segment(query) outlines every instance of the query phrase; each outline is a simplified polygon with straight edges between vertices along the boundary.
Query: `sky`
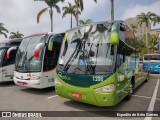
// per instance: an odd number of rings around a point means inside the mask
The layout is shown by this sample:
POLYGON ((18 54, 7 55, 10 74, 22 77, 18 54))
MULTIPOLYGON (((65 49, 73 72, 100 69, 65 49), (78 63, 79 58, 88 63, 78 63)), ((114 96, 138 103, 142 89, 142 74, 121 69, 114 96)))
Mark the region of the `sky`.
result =
MULTIPOLYGON (((4 27, 8 29, 9 33, 18 31, 26 36, 36 33, 43 32, 49 32, 50 30, 50 22, 49 13, 47 12, 42 15, 40 19, 40 23, 38 24, 37 25, 36 19, 37 13, 42 9, 47 7, 47 5, 42 1, 38 1, 34 2, 34 0, 0 0, 0 23, 4 23, 4 27)), ((159 15, 160 15, 160 9, 159 11, 160 4, 160 0, 115 0, 115 20, 124 20, 131 17, 135 17, 136 15, 141 13, 143 12, 147 13, 149 11, 153 12, 159 15)), ((111 7, 110 4, 110 0, 97 0, 97 4, 92 0, 83 0, 84 2, 84 10, 79 17, 83 20, 90 19, 94 22, 105 21, 110 20, 111 17, 110 12, 111 7)), ((54 11, 53 18, 54 25, 53 23, 53 28, 55 33, 64 32, 69 29, 70 29, 70 15, 65 16, 67 17, 62 18, 62 7, 67 5, 69 1, 73 4, 74 0, 65 0, 65 2, 63 3, 58 3, 61 9, 61 14, 58 14, 55 9, 54 11)), ((6 39, 4 36, 0 35, 0 41, 6 39)), ((76 24, 75 18, 73 18, 73 25, 75 28, 76 24)), ((160 25, 155 25, 157 26, 152 26, 152 28, 160 28, 160 25)), ((10 34, 7 35, 10 36, 10 34)))

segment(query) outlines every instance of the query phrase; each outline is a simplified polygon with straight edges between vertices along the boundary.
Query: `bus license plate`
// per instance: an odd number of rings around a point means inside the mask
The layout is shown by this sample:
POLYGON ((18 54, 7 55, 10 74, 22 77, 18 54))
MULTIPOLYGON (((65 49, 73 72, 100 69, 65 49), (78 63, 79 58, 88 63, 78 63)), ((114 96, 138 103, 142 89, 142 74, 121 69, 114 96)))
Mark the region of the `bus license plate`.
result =
POLYGON ((79 98, 77 99, 82 99, 82 94, 76 93, 77 92, 72 92, 72 97, 79 98))

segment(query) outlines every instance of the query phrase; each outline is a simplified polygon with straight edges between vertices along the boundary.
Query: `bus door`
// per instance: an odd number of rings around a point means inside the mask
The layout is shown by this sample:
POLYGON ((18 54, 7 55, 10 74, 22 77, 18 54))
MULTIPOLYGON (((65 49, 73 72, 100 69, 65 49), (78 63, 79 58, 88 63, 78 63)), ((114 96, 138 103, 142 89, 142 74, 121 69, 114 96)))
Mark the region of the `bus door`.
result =
MULTIPOLYGON (((123 47, 121 46, 118 47, 119 51, 118 49, 119 52, 117 54, 117 64, 116 62, 117 70, 117 79, 118 77, 117 81, 118 79, 117 84, 117 88, 119 92, 119 94, 117 94, 117 97, 120 101, 126 94, 127 93, 128 93, 127 85, 129 80, 126 76, 129 75, 128 68, 128 59, 126 55, 126 50, 124 46, 123 47)), ((120 43, 121 44, 124 44, 122 43, 121 42, 120 40, 120 43)))
POLYGON ((2 70, 3 72, 2 77, 3 81, 12 81, 13 80, 14 72, 15 64, 14 66, 16 54, 17 52, 17 48, 16 47, 12 47, 8 49, 8 51, 7 49, 3 58, 3 60, 2 67, 3 65, 2 70))
POLYGON ((2 78, 3 70, 2 64, 3 62, 4 54, 6 50, 4 49, 0 49, 0 82, 4 81, 3 80, 2 78))
POLYGON ((44 84, 48 86, 52 85, 53 87, 54 79, 54 78, 56 74, 56 68, 59 56, 60 50, 64 35, 60 34, 57 34, 50 38, 48 46, 46 49, 44 57, 43 70, 43 75, 44 79, 48 79, 43 81, 46 83, 44 84))

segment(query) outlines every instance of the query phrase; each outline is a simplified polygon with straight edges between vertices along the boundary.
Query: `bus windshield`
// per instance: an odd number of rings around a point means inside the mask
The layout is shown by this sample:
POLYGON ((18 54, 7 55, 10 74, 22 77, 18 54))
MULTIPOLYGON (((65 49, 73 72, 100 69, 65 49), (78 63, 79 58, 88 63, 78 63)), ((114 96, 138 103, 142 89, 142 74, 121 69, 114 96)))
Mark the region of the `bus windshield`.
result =
POLYGON ((63 42, 60 57, 58 62, 58 66, 57 70, 69 73, 84 74, 103 74, 107 72, 112 72, 114 67, 115 55, 115 48, 114 46, 110 44, 110 38, 111 24, 105 23, 107 24, 103 24, 89 25, 77 28, 66 32, 66 38, 63 42))
POLYGON ((42 54, 44 50, 42 49, 41 49, 39 54, 41 55, 37 58, 34 57, 34 52, 35 48, 37 45, 37 44, 45 42, 47 40, 47 36, 45 35, 41 35, 39 36, 33 36, 25 38, 23 40, 19 48, 16 56, 15 69, 16 71, 25 72, 40 72, 42 67, 42 62, 43 54, 42 54))
POLYGON ((160 55, 144 55, 144 60, 147 61, 151 61, 149 60, 156 61, 160 61, 160 55))
POLYGON ((4 47, 8 44, 4 43, 0 43, 0 48, 3 47, 4 47))

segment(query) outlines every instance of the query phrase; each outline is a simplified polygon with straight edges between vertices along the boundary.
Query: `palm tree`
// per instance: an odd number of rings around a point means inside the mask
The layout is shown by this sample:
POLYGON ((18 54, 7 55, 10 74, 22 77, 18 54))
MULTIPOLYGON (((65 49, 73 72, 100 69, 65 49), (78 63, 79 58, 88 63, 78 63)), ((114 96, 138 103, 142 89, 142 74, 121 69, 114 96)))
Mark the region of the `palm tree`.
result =
POLYGON ((153 52, 158 50, 158 42, 159 34, 155 34, 151 35, 149 33, 149 42, 148 40, 149 44, 149 47, 151 52, 153 53, 155 53, 153 52))
POLYGON ((151 23, 151 21, 152 23, 154 19, 157 15, 155 13, 147 12, 149 13, 144 14, 146 13, 142 13, 138 15, 137 14, 138 22, 138 23, 141 27, 143 23, 146 25, 146 40, 147 54, 148 52, 148 32, 149 34, 148 28, 151 23))
POLYGON ((39 23, 41 15, 46 12, 49 11, 51 23, 51 32, 53 32, 53 8, 55 8, 57 12, 57 13, 61 13, 59 6, 58 7, 57 3, 62 2, 64 2, 64 0, 33 0, 36 1, 43 1, 49 6, 39 11, 39 13, 37 15, 37 23, 39 23))
POLYGON ((9 38, 11 39, 18 38, 23 38, 24 35, 22 34, 18 31, 17 32, 13 32, 9 33, 11 34, 9 38))
POLYGON ((136 25, 133 23, 130 25, 132 29, 135 34, 137 33, 137 29, 138 29, 137 25, 136 25))
POLYGON ((7 34, 5 34, 9 32, 8 31, 4 26, 3 28, 4 24, 2 23, 0 23, 0 35, 4 35, 5 37, 6 38, 7 38, 7 34))
POLYGON ((160 16, 156 15, 153 19, 153 25, 155 26, 157 22, 159 25, 160 21, 160 16))
POLYGON ((114 0, 110 0, 111 4, 111 19, 113 22, 114 18, 114 0))
POLYGON ((80 25, 84 25, 94 22, 90 19, 85 20, 87 21, 79 20, 80 25))
MULTIPOLYGON (((75 13, 76 17, 77 26, 78 26, 79 18, 80 11, 81 9, 81 13, 84 9, 83 0, 74 0, 75 2, 76 14, 75 13)), ((97 0, 93 0, 96 2, 97 4, 97 0)))
POLYGON ((68 14, 72 15, 71 16, 71 19, 70 28, 72 28, 72 16, 76 17, 75 14, 75 8, 72 4, 68 2, 68 6, 63 7, 62 9, 64 10, 62 18, 63 16, 63 18, 68 14))
POLYGON ((133 23, 130 25, 133 31, 136 32, 137 32, 138 27, 133 23))

